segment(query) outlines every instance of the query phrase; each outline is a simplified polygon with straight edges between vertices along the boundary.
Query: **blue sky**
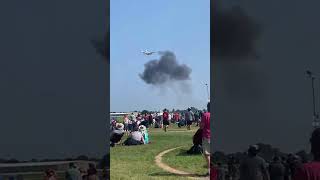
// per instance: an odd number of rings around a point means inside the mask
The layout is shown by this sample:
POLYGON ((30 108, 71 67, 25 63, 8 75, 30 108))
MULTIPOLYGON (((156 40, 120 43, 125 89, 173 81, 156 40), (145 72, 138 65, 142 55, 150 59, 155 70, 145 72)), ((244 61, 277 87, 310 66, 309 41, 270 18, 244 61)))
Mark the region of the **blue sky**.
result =
POLYGON ((191 106, 202 108, 206 108, 207 93, 204 83, 210 83, 210 0, 204 0, 200 1, 192 0, 170 0, 153 1, 141 0, 137 1, 127 0, 110 0, 110 15, 110 48, 111 53, 110 80, 110 99, 111 111, 126 111, 141 110, 145 109, 150 110, 156 110, 164 108, 177 108, 182 109, 191 106), (152 56, 144 56, 140 51, 145 49, 159 51, 167 50, 172 51, 176 54, 178 62, 185 64, 192 68, 191 79, 192 89, 192 93, 187 96, 171 91, 162 92, 158 89, 152 87, 141 80, 138 74, 143 72, 145 63, 153 59, 158 59, 158 55, 152 56))

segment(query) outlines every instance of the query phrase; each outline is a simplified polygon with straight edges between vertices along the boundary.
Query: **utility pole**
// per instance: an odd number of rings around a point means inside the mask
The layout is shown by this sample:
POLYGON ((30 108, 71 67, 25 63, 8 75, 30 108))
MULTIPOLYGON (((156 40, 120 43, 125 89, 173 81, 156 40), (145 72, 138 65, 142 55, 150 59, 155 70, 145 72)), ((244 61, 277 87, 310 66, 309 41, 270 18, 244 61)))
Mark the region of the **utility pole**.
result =
POLYGON ((205 86, 206 85, 207 94, 208 98, 208 101, 210 101, 210 98, 208 85, 206 82, 205 86))
POLYGON ((313 112, 313 122, 312 124, 314 128, 316 128, 320 127, 319 114, 318 110, 317 109, 316 98, 315 93, 315 89, 314 84, 316 79, 318 79, 319 81, 320 78, 310 71, 308 70, 307 69, 306 73, 309 79, 310 77, 311 81, 312 92, 313 112))

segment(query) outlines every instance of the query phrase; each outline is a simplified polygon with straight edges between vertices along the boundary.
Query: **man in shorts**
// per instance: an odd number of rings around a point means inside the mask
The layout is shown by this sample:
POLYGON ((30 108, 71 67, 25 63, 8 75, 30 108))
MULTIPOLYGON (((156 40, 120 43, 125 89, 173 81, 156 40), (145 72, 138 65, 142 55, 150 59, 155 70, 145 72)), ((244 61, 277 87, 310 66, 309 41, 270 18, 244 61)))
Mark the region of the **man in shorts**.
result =
POLYGON ((164 109, 163 116, 163 127, 165 132, 166 132, 168 127, 170 123, 169 122, 169 114, 167 109, 164 109))
POLYGON ((210 140, 211 136, 210 123, 210 101, 207 105, 207 112, 204 113, 202 117, 201 124, 200 122, 200 127, 202 130, 202 142, 203 154, 207 163, 208 171, 208 175, 210 171, 210 140))
POLYGON ((191 128, 191 126, 193 122, 194 118, 194 114, 191 110, 191 108, 188 108, 186 113, 185 114, 185 118, 187 125, 187 129, 190 130, 191 128))

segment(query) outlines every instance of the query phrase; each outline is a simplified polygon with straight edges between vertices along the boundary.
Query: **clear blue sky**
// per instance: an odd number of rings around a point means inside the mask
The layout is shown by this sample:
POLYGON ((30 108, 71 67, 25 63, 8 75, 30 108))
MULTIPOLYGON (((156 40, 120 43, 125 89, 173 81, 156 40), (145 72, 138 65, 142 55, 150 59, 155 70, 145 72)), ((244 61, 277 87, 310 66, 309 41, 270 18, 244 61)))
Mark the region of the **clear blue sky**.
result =
POLYGON ((127 0, 111 0, 110 13, 110 30, 111 61, 110 74, 110 99, 111 111, 154 110, 158 110, 164 108, 177 108, 181 109, 190 106, 201 108, 206 108, 207 94, 204 83, 210 83, 210 0, 204 0, 199 1, 193 0, 163 0, 159 1, 141 0, 137 1, 127 0), (169 50, 175 53, 179 62, 187 65, 192 68, 191 78, 192 90, 192 94, 187 98, 171 91, 164 93, 159 93, 159 90, 152 87, 141 80, 138 74, 143 72, 145 63, 153 59, 158 59, 158 55, 152 56, 144 56, 140 51, 145 49, 159 51, 169 50))

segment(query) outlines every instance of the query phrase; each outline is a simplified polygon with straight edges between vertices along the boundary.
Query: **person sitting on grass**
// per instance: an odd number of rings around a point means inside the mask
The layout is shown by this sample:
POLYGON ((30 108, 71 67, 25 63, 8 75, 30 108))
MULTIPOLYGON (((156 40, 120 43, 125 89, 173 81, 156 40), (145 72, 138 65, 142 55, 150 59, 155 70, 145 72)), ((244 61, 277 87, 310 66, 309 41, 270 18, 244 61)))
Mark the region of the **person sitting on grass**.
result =
POLYGON ((127 139, 124 143, 124 145, 130 146, 131 145, 141 145, 145 143, 144 140, 142 133, 140 132, 138 126, 134 126, 133 133, 132 131, 127 139))
POLYGON ((144 127, 149 128, 149 122, 147 118, 148 117, 143 117, 143 118, 140 124, 141 125, 146 126, 144 127))
POLYGON ((139 131, 142 133, 144 140, 144 144, 148 144, 149 142, 149 136, 147 130, 147 129, 144 125, 140 125, 139 127, 139 131))
POLYGON ((202 149, 202 130, 200 127, 194 135, 193 138, 193 144, 194 144, 187 152, 187 154, 201 154, 203 152, 202 149))
POLYGON ((112 118, 110 126, 111 130, 114 130, 115 128, 115 126, 117 122, 115 118, 112 118))
POLYGON ((132 121, 129 117, 128 126, 128 133, 131 132, 132 132, 133 128, 133 119, 132 121))
POLYGON ((125 133, 123 129, 124 129, 124 125, 121 123, 117 123, 115 129, 111 132, 110 137, 110 146, 113 147, 115 146, 115 144, 119 143, 121 140, 124 134, 125 133))

